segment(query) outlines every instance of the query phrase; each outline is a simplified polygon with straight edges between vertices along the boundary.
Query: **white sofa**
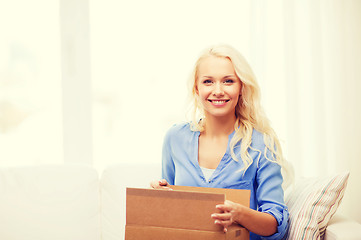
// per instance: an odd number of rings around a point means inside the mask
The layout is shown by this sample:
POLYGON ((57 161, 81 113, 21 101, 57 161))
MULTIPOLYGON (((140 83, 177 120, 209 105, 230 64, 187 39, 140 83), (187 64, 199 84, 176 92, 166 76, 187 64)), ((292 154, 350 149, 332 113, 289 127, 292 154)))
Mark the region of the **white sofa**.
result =
MULTIPOLYGON (((160 178, 160 166, 153 164, 134 165, 130 164, 123 164, 109 167, 100 174, 94 169, 90 167, 77 165, 50 165, 4 168, 0 168, 0 240, 7 240, 112 240, 124 239, 125 213, 125 187, 148 187, 150 180, 160 178)), ((361 225, 356 222, 334 216, 327 229, 325 240, 352 240, 361 239, 361 225)))

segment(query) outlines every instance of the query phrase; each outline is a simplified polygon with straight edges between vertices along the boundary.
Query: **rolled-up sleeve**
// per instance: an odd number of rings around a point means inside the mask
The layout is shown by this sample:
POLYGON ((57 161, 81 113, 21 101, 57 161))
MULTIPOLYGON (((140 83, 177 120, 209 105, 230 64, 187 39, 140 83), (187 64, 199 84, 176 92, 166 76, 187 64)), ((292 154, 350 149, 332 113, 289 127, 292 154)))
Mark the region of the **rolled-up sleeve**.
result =
POLYGON ((257 174, 257 182, 258 186, 256 192, 258 204, 258 211, 270 214, 275 217, 278 223, 277 232, 271 236, 263 237, 261 239, 267 239, 271 240, 276 239, 282 239, 287 232, 288 228, 289 215, 287 207, 284 202, 284 193, 282 187, 283 180, 281 172, 281 168, 278 164, 267 159, 263 155, 260 159, 257 174))

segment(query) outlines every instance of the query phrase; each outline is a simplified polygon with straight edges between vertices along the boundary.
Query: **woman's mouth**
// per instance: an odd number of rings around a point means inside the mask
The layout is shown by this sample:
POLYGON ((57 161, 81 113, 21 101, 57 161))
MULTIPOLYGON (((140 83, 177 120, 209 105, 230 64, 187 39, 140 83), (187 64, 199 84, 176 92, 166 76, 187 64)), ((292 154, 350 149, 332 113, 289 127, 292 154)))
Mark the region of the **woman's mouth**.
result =
POLYGON ((209 99, 207 100, 212 103, 212 105, 218 106, 222 106, 226 104, 229 100, 230 99, 224 100, 217 100, 219 99, 215 100, 209 99))

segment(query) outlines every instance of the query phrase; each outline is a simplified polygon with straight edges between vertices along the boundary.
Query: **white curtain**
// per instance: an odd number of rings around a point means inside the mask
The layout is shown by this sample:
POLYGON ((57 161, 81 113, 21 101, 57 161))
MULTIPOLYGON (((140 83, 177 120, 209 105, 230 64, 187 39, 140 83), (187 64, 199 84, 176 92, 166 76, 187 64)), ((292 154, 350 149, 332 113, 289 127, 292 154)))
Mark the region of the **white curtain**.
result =
POLYGON ((361 222, 361 210, 357 206, 361 198, 361 191, 358 184, 361 180, 361 129, 360 125, 361 117, 361 1, 355 0, 315 0, 284 0, 279 6, 273 1, 256 1, 254 11, 260 12, 257 25, 262 30, 257 33, 253 32, 254 42, 261 46, 259 51, 252 51, 256 56, 264 95, 264 104, 269 116, 281 138, 286 157, 294 165, 296 177, 306 176, 310 177, 336 173, 343 171, 351 171, 348 188, 340 211, 349 216, 361 222))
MULTIPOLYGON (((316 176, 344 171, 351 171, 348 188, 340 211, 360 221, 361 210, 356 205, 361 199, 361 191, 358 184, 361 180, 360 146, 361 130, 361 94, 361 1, 354 0, 340 1, 288 1, 284 2, 284 47, 278 56, 273 54, 277 61, 281 59, 285 62, 284 69, 281 73, 285 78, 284 87, 279 87, 284 92, 276 92, 275 88, 272 93, 281 94, 286 104, 276 105, 267 109, 273 114, 278 112, 276 107, 284 106, 280 108, 285 110, 287 128, 285 138, 285 145, 288 159, 293 162, 297 176, 316 176)), ((270 85, 276 75, 268 77, 270 85)), ((275 64, 270 58, 269 64, 275 64)), ((273 48, 270 44, 267 49, 273 48)), ((269 30, 273 33, 272 26, 269 30)))

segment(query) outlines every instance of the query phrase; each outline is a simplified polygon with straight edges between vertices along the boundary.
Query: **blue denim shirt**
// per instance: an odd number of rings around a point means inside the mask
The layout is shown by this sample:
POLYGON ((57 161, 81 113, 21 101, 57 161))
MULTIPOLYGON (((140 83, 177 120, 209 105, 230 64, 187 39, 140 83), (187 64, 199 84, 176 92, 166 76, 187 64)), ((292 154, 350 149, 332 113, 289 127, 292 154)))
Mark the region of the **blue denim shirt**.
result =
MULTIPOLYGON (((253 162, 246 171, 240 171, 244 166, 240 156, 238 156, 239 162, 232 159, 230 152, 230 141, 235 132, 229 135, 228 145, 227 150, 213 174, 207 182, 198 163, 198 143, 200 131, 191 131, 189 123, 175 124, 167 133, 164 140, 162 156, 162 177, 167 180, 169 184, 175 185, 218 188, 247 189, 251 191, 250 208, 273 215, 276 219, 278 223, 277 233, 267 237, 261 237, 251 232, 250 239, 282 239, 286 233, 288 228, 288 211, 284 201, 284 193, 281 185, 283 181, 281 173, 281 168, 277 163, 267 160, 264 155, 265 145, 263 139, 263 134, 255 130, 253 130, 251 147, 249 153, 253 160, 253 162)), ((267 157, 272 160, 271 153, 267 157)), ((240 147, 239 142, 236 147, 240 147)))

